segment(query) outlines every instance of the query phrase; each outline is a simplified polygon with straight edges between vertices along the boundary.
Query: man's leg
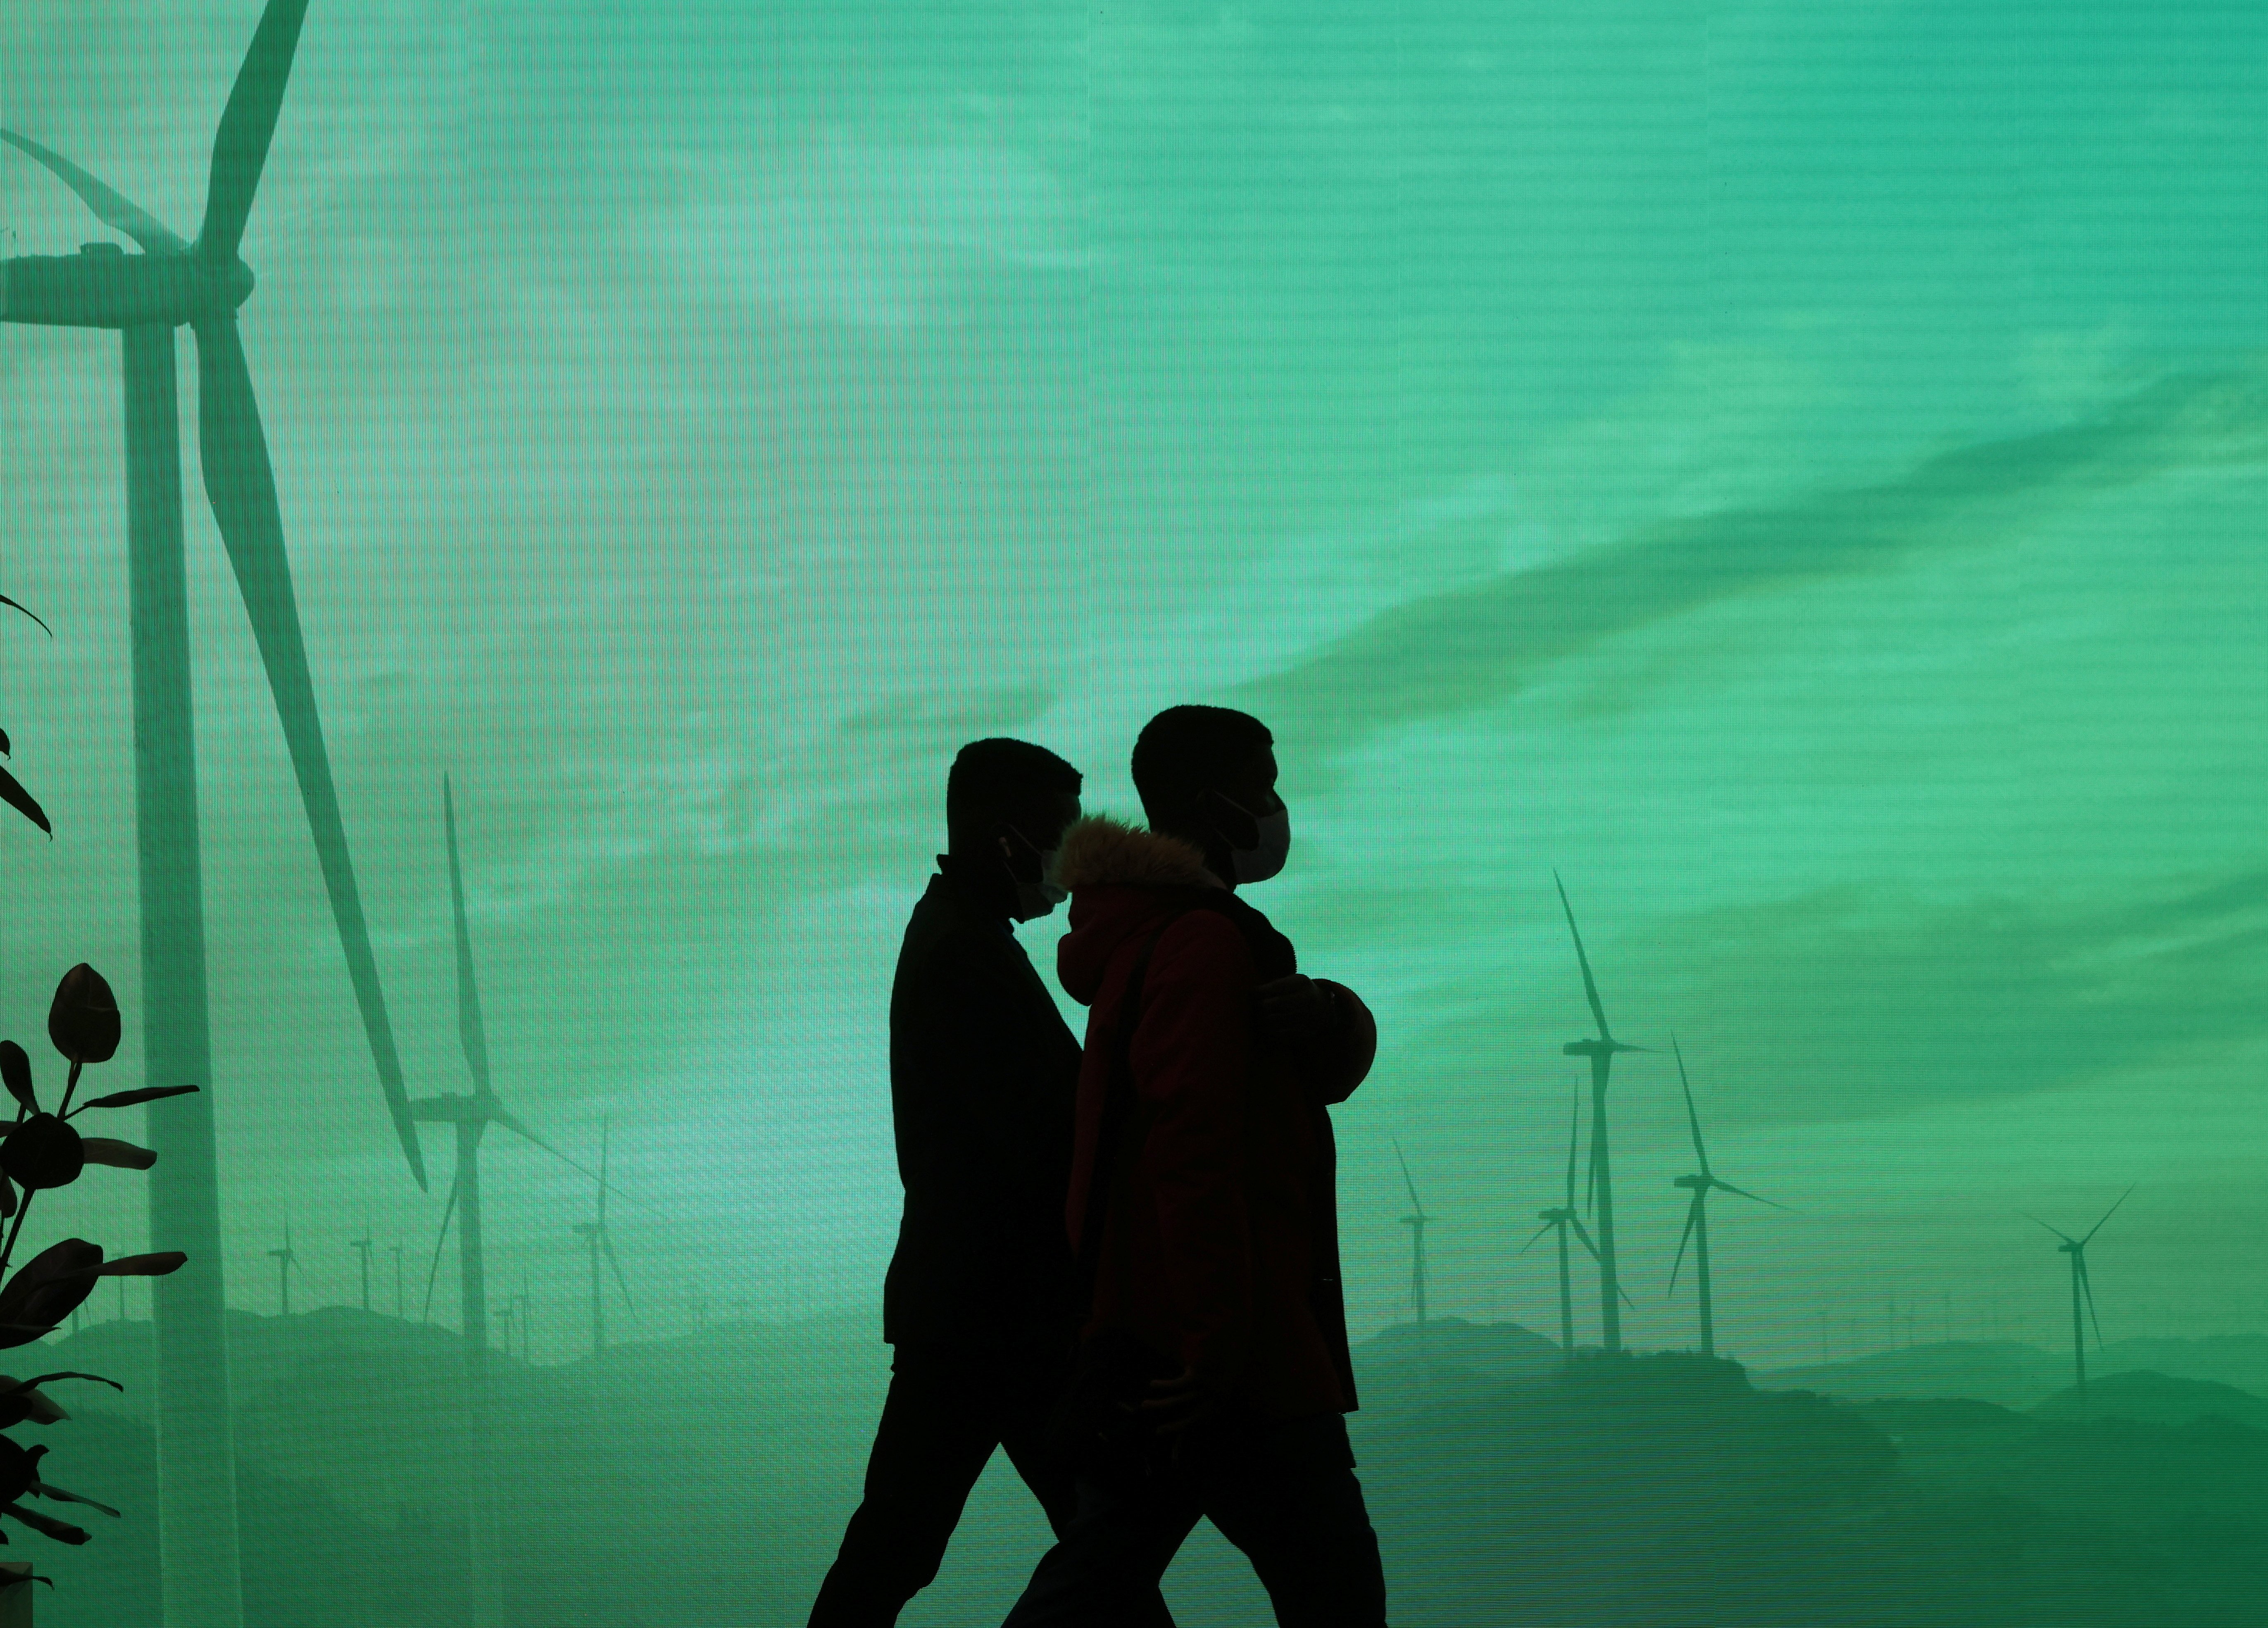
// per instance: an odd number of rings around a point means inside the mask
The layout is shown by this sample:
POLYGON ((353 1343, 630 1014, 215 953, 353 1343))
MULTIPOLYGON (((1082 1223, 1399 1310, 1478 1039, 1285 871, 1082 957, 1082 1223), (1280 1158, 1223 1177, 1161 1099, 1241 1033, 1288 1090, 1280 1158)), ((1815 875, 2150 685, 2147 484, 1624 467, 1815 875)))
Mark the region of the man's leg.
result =
POLYGON ((1068 1529, 1042 1559, 1027 1587, 1008 1616, 1003 1628, 1147 1628, 1166 1609, 1157 1584, 1198 1516, 1198 1506, 1184 1487, 1166 1478, 1145 1478, 1138 1463, 1082 1468, 1076 1479, 1079 1503, 1068 1529))
POLYGON ((1203 1512, 1250 1560, 1271 1599, 1279 1628, 1385 1628, 1385 1589, 1378 1544, 1366 1514, 1342 1415, 1331 1413, 1266 1425, 1214 1440, 1197 1477, 1203 1512))
POLYGON ((900 1346, 893 1361, 893 1374, 865 1474, 863 1501, 853 1515, 809 1618, 810 1628, 889 1628, 909 1597, 933 1580, 967 1498, 998 1442, 998 1424, 987 1388, 971 1364, 949 1351, 900 1346))
MULTIPOLYGON (((1062 1376, 1033 1373, 1011 1397, 1004 1398, 1001 1445, 1046 1513, 1058 1541, 1070 1536, 1079 1507, 1078 1482, 1069 1461, 1049 1438, 1049 1417, 1062 1376)), ((1143 1628, 1174 1628, 1173 1617, 1153 1580, 1145 1608, 1130 1620, 1143 1628)), ((1176 1547, 1188 1529, 1185 1525, 1174 1539, 1176 1547)), ((1171 1558, 1170 1551, 1158 1567, 1160 1574, 1171 1558)))

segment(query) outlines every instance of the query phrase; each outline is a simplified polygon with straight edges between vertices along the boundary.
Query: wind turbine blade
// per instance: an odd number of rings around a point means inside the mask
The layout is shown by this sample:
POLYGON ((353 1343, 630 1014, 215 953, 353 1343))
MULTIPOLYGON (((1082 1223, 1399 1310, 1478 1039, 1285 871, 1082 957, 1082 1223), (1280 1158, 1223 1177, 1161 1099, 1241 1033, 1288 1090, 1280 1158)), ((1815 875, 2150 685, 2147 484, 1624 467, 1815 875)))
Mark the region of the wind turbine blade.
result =
POLYGON ((608 1190, 606 1176, 608 1162, 610 1121, 602 1116, 601 1158, 600 1163, 596 1199, 597 1223, 603 1229, 605 1221, 606 1202, 608 1190))
POLYGON ((427 1176, 379 982, 326 749, 293 590, 268 451, 233 314, 197 323, 202 456, 207 493, 251 621, 287 743, 385 1100, 412 1173, 423 1189, 427 1176))
POLYGON ((429 1274, 421 1320, 429 1321, 438 1265, 459 1199, 463 1175, 461 1164, 452 1181, 429 1274))
POLYGON ((131 239, 152 254, 187 253, 189 245, 150 214, 97 178, 40 144, 5 129, 0 129, 0 139, 22 151, 63 181, 105 225, 131 239))
POLYGON ((1551 1231, 1554 1226, 1559 1224, 1555 1221, 1546 1223, 1533 1234, 1517 1253, 1522 1255, 1546 1234, 1551 1231))
POLYGON ((1705 1189, 1696 1190, 1693 1200, 1690 1204, 1685 1225, 1677 1250, 1667 1293, 1673 1293, 1687 1244, 1694 1232, 1705 1189))
POLYGON ((1764 1198, 1760 1196, 1723 1182, 1712 1176, 1711 1184, 1718 1190, 1721 1190, 1791 1212, 1798 1212, 1791 1206, 1764 1198))
POLYGON ((612 1245, 609 1234, 601 1229, 596 1234, 600 1249, 606 1257, 626 1307, 631 1305, 631 1299, 621 1265, 612 1245))
POLYGON ((2125 1197, 2133 1190, 2133 1184, 2130 1186, 2104 1214, 2085 1237, 2079 1241, 2082 1246, 2088 1241, 2124 1202, 2125 1197))
POLYGON ((1554 878, 1579 957, 1587 1001, 1597 1023, 1600 1040, 1612 1040, 1587 953, 1580 934, 1565 888, 1555 868, 1554 878))
POLYGON ((2088 1314, 2097 1337, 2098 1352, 2103 1348, 2103 1342, 2093 1298, 2090 1279, 2082 1253, 2075 1253, 2073 1257, 2076 1263, 2078 1277, 2088 1314))
POLYGON ((600 1182, 601 1194, 610 1191, 651 1213, 659 1213, 652 1206, 606 1183, 602 1173, 593 1171, 537 1135, 530 1127, 504 1107, 491 1095, 487 1101, 486 1115, 490 1121, 552 1155, 578 1172, 600 1182))
POLYGON ((1397 1138, 1393 1142, 1412 1204, 1413 1211, 1422 1216, 1424 1212, 1407 1166, 1399 1146, 1397 1138))
POLYGON ((1624 1304, 1633 1311, 1640 1309, 1626 1288, 1617 1283, 1618 1293, 1624 1304))
POLYGON ((1578 1238, 1594 1261, 1599 1259, 1599 1251, 1580 1219, 1571 1216, 1570 1220, 1578 1238))
POLYGON ((1673 1050, 1675 1056, 1693 1141, 1701 1166, 1701 1174, 1705 1176, 1711 1174, 1697 1116, 1679 1044, 1673 1033, 1673 1050))
POLYGON ((204 259, 225 262, 236 258, 279 114, 308 0, 269 0, 250 42, 217 129, 211 154, 207 207, 195 251, 204 259))
POLYGON ((2042 1227, 2067 1243, 2074 1243, 2079 1241, 2028 1212, 2019 1212, 2019 1214, 2042 1227))
POLYGON ((491 1087, 484 1028, 464 905, 460 852, 453 812, 453 789, 447 775, 444 777, 445 827, 452 902, 458 999, 458 1016, 460 1043, 477 1094, 488 1096, 491 1087))

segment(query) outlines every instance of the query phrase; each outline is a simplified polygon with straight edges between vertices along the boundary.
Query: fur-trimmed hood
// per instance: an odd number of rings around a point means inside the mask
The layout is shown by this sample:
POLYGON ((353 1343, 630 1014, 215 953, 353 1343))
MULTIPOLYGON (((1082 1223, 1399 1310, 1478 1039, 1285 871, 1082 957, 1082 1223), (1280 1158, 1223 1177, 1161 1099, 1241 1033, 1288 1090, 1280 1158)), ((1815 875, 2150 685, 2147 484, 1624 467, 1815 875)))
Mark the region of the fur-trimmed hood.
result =
POLYGON ((1081 818, 1067 828, 1059 843, 1056 869, 1057 884, 1073 893, 1097 887, 1121 886, 1152 888, 1220 886, 1207 870, 1202 851, 1182 839, 1147 830, 1107 815, 1081 818))

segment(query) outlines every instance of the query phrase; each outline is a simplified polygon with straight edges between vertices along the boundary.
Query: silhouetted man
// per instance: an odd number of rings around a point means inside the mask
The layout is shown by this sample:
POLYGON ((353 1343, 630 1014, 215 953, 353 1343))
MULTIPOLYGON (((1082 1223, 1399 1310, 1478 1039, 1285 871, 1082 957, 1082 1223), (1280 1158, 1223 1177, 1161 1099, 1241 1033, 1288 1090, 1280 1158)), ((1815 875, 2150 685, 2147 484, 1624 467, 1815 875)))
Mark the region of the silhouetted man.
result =
MULTIPOLYGON (((1065 1301, 1071 1263, 1063 1226, 1079 1048, 1011 930, 1011 923, 1046 915, 1064 895, 1049 873, 1061 833, 1079 815, 1079 772, 1052 753, 1020 740, 992 738, 963 747, 947 776, 948 849, 911 916, 898 962, 890 1007, 892 1103, 904 1204, 899 1241, 884 1283, 884 1338, 895 1346, 892 1378, 867 1468, 864 1493, 808 1621, 815 1628, 858 1628, 895 1623, 905 1602, 933 1580, 968 1494, 998 1445, 1004 1448, 1060 1533, 1074 1511, 1067 1462, 1049 1440, 1048 1416, 1070 1352, 1077 1308, 1065 1301)), ((1152 1589, 1151 1621, 1171 1624, 1152 1589)))
POLYGON ((1092 1276, 1091 1309, 1060 1426, 1074 1454, 1079 1511, 1008 1617, 1009 1628, 1112 1628, 1129 1623, 1197 1518, 1206 1517, 1250 1558, 1285 1628, 1383 1628, 1383 1579, 1342 1415, 1357 1405, 1339 1288, 1329 1104, 1344 1100, 1368 1072, 1377 1041, 1369 1012, 1348 989, 1299 975, 1292 944, 1233 889, 1278 873, 1289 845, 1270 732, 1246 713, 1176 706, 1146 725, 1134 751, 1132 772, 1152 830, 1085 819, 1065 833, 1057 870, 1073 902, 1058 961, 1064 987, 1090 1008, 1066 1217, 1080 1269, 1092 1276))

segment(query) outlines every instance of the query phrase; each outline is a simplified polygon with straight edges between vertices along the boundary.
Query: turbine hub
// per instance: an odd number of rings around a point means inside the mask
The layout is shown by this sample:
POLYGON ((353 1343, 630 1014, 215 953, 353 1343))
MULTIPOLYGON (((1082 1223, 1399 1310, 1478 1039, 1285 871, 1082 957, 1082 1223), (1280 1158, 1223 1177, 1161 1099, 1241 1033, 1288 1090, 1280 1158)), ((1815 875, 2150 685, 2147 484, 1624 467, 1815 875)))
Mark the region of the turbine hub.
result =
POLYGON ((128 254, 115 243, 89 243, 73 255, 17 257, 0 263, 0 320, 34 325, 118 329, 151 325, 176 327, 232 312, 248 298, 255 283, 252 272, 239 260, 217 267, 188 254, 128 254))

